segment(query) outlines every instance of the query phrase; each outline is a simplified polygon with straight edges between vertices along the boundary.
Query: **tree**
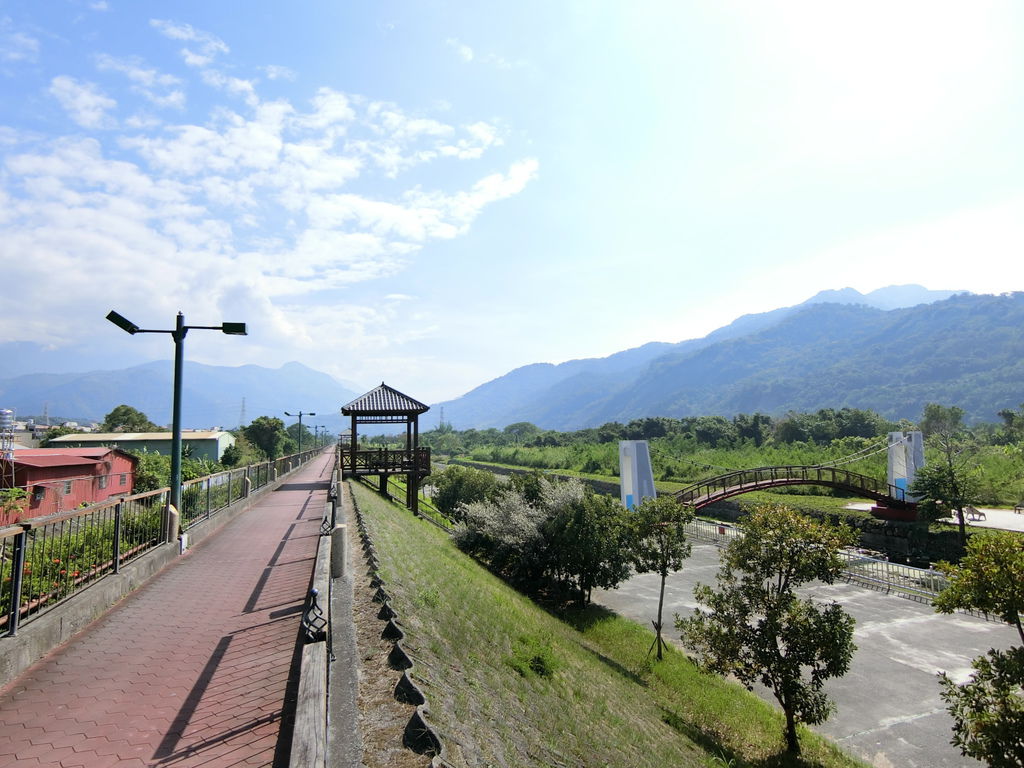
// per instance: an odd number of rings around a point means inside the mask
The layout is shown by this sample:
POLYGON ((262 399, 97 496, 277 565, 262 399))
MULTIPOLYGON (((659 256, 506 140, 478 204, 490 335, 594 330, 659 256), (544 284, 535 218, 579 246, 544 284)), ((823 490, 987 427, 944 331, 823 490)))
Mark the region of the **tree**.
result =
POLYGON ((577 480, 562 483, 543 482, 544 507, 552 517, 546 532, 553 551, 552 556, 561 571, 575 582, 579 606, 589 604, 593 587, 612 589, 630 575, 630 554, 623 508, 617 500, 608 495, 587 493, 577 480))
POLYGON ((933 602, 938 612, 951 613, 959 609, 974 609, 998 616, 1017 630, 1022 646, 1003 651, 992 649, 972 661, 973 674, 970 680, 958 685, 944 673, 939 675, 943 698, 954 720, 952 743, 965 755, 988 762, 990 766, 1024 766, 1024 629, 1021 618, 1024 607, 1024 545, 1018 535, 1010 532, 994 532, 974 535, 967 546, 967 553, 958 566, 942 563, 937 567, 949 577, 949 585, 933 602))
POLYGON ((817 579, 831 584, 841 571, 840 548, 854 543, 854 532, 817 523, 779 504, 757 507, 741 524, 743 535, 731 541, 723 551, 716 589, 698 583, 694 596, 708 611, 698 608, 692 616, 675 622, 684 642, 694 650, 707 669, 734 676, 750 690, 757 681, 770 689, 785 713, 787 752, 799 754, 797 723, 822 723, 834 708, 823 689, 824 680, 846 674, 855 648, 853 641, 854 621, 835 601, 821 608, 811 600, 797 597, 796 587, 817 579))
POLYGON ((448 517, 455 517, 459 515, 461 506, 486 500, 496 493, 497 481, 492 473, 458 465, 450 465, 444 469, 433 473, 430 478, 430 483, 433 487, 432 501, 439 510, 448 517))
POLYGON ((6 525, 17 521, 25 510, 27 499, 27 494, 25 489, 21 488, 0 488, 0 524, 6 525))
POLYGON ((287 426, 286 433, 291 440, 295 442, 296 446, 301 445, 308 449, 314 446, 314 434, 307 427, 297 422, 287 426))
POLYGON ((668 574, 682 569, 683 560, 690 556, 691 546, 686 538, 685 526, 693 520, 694 514, 693 509, 682 505, 669 497, 646 498, 631 514, 631 548, 637 573, 657 572, 660 576, 660 587, 657 620, 653 622, 656 632, 657 658, 662 661, 664 641, 662 637, 664 593, 668 574))
POLYGON ((56 426, 48 429, 40 442, 40 447, 50 447, 53 440, 59 437, 70 434, 77 434, 82 432, 81 430, 65 426, 56 426))
POLYGON ((939 454, 938 464, 919 470, 911 489, 912 493, 921 497, 924 513, 936 516, 944 505, 957 513, 960 543, 962 547, 966 546, 966 526, 964 508, 976 501, 978 486, 975 467, 969 458, 967 434, 963 422, 964 411, 958 407, 930 403, 925 406, 920 426, 926 440, 939 454))
POLYGON ((243 432, 249 442, 263 452, 268 459, 273 460, 278 456, 287 438, 283 421, 277 417, 260 416, 243 428, 243 432))
POLYGON ((519 422, 506 426, 503 431, 504 435, 516 445, 525 444, 541 433, 540 428, 529 422, 519 422))
POLYGON ((100 430, 107 433, 118 432, 150 432, 159 431, 159 427, 151 422, 145 414, 131 406, 123 404, 116 407, 106 415, 102 424, 100 430))
POLYGON ((168 486, 170 482, 170 456, 146 451, 132 454, 138 459, 135 470, 133 489, 134 493, 142 493, 168 486))

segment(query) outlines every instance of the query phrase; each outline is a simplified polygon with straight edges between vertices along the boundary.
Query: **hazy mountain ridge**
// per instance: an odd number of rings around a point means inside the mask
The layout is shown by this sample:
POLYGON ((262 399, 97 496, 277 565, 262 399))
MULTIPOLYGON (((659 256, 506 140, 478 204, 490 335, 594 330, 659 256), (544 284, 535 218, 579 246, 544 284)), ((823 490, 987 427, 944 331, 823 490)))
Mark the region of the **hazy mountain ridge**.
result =
MULTIPOLYGON (((361 394, 345 387, 330 376, 294 362, 275 369, 252 365, 236 367, 214 366, 185 361, 183 373, 183 424, 185 428, 234 427, 238 425, 244 397, 247 422, 261 415, 271 415, 289 420, 282 414, 285 410, 317 413, 315 420, 334 430, 341 426, 340 407, 361 394)), ((158 361, 125 369, 58 374, 28 374, 0 381, 0 405, 25 414, 41 414, 46 405, 51 413, 70 414, 99 421, 118 404, 126 403, 146 413, 154 423, 168 424, 171 419, 172 365, 171 361, 158 361)))
POLYGON ((664 352, 612 376, 600 376, 602 360, 587 361, 588 375, 564 376, 552 385, 538 388, 533 381, 516 390, 519 369, 473 390, 465 408, 466 397, 444 403, 446 420, 457 428, 503 426, 516 421, 530 421, 545 428, 574 429, 647 416, 723 415, 759 411, 779 416, 787 411, 849 406, 875 410, 890 418, 918 419, 924 404, 933 401, 961 405, 972 420, 997 421, 997 410, 1024 403, 1024 293, 984 296, 950 291, 930 292, 918 286, 895 286, 863 295, 851 290, 822 292, 801 305, 743 317, 701 339, 656 348, 664 352), (516 397, 501 401, 492 385, 500 380, 502 392, 514 392, 516 397), (893 309, 892 303, 919 301, 929 302, 893 309))

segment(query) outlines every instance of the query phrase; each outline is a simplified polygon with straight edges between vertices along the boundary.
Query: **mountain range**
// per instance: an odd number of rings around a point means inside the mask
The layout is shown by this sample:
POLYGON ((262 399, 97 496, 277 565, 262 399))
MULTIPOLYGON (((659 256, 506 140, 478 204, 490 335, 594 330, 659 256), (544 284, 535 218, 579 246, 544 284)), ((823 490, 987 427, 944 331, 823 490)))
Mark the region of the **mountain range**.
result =
MULTIPOLYGON (((343 426, 339 407, 362 394, 346 387, 330 376, 293 361, 275 369, 252 365, 236 367, 214 366, 185 361, 182 375, 182 421, 185 428, 235 427, 239 425, 244 401, 246 423, 258 416, 269 415, 285 419, 284 411, 314 413, 316 418, 303 421, 305 425, 322 424, 334 433, 343 426)), ((77 419, 99 421, 118 404, 128 404, 140 410, 157 424, 169 424, 171 420, 172 362, 157 361, 125 369, 72 373, 27 374, 0 381, 0 404, 21 414, 42 414, 44 410, 77 419)))
MULTIPOLYGON (((457 429, 499 427, 526 420, 546 429, 570 430, 649 416, 732 415, 757 412, 778 416, 789 410, 853 407, 874 410, 888 418, 917 420, 927 402, 961 406, 971 422, 998 420, 997 411, 1024 403, 1024 293, 985 295, 930 290, 914 285, 886 287, 864 295, 850 288, 824 291, 798 305, 742 316, 702 338, 672 343, 654 342, 605 357, 526 365, 479 386, 459 398, 436 404, 421 425, 429 429, 442 417, 457 429)), ((235 427, 241 422, 244 397, 246 422, 262 414, 283 417, 284 409, 318 414, 304 423, 325 425, 332 432, 344 427, 339 408, 363 392, 294 361, 274 370, 258 366, 224 367, 185 362, 183 423, 186 428, 235 427)), ((50 413, 97 421, 121 402, 134 406, 162 425, 170 422, 171 363, 160 361, 124 369, 73 373, 28 373, 0 380, 0 407, 15 409, 19 415, 50 413)))
POLYGON ((648 416, 732 415, 759 411, 776 417, 790 410, 851 407, 875 410, 889 419, 918 419, 926 402, 960 405, 971 421, 997 421, 999 409, 1017 407, 1024 399, 1024 293, 985 295, 927 290, 919 286, 892 286, 864 295, 852 289, 822 292, 799 305, 742 317, 704 337, 676 343, 652 343, 605 357, 525 366, 480 386, 459 398, 442 404, 446 421, 458 429, 497 427, 524 420, 548 429, 571 430, 648 416))

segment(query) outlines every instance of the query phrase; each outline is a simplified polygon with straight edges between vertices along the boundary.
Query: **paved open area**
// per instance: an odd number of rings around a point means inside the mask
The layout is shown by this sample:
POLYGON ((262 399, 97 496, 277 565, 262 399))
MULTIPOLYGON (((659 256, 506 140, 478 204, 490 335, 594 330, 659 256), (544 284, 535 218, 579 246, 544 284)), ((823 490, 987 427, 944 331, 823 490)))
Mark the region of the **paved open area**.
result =
POLYGON ((333 460, 329 453, 310 462, 217 533, 180 558, 104 616, 0 691, 0 765, 57 768, 123 768, 149 766, 287 766, 297 670, 295 662, 301 613, 311 576, 333 460))
MULTIPOLYGON (((1005 648, 1013 644, 1017 633, 1007 625, 961 614, 945 615, 935 613, 929 605, 842 582, 831 585, 817 584, 805 591, 823 601, 837 600, 856 620, 855 641, 858 647, 848 675, 830 682, 827 688, 839 708, 829 721, 816 728, 851 753, 880 768, 937 768, 980 765, 949 744, 952 722, 940 699, 936 675, 941 669, 960 682, 970 674, 970 659, 992 647, 1005 648)), ((666 586, 665 615, 670 637, 679 640, 671 621, 674 614, 687 615, 694 609, 693 586, 698 582, 714 584, 719 565, 718 548, 709 544, 695 544, 692 557, 685 563, 683 570, 670 576, 666 586)), ((656 616, 660 578, 653 573, 634 577, 616 590, 595 590, 593 600, 649 626, 656 616)), ((759 693, 774 702, 766 691, 759 693)))

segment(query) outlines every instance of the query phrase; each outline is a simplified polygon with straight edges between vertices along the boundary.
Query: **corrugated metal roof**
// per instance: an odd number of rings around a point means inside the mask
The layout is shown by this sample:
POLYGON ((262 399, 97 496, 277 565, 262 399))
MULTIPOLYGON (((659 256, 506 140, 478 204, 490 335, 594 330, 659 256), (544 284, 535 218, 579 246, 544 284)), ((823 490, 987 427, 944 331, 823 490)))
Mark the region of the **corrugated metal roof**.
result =
POLYGON ((14 457, 13 462, 16 466, 20 465, 24 466, 41 468, 45 467, 66 466, 76 466, 83 465, 92 466, 101 463, 98 459, 92 458, 74 456, 67 454, 59 454, 44 456, 22 456, 20 451, 14 457))
POLYGON ((388 386, 383 381, 381 385, 359 397, 342 407, 342 415, 360 415, 418 414, 430 410, 428 406, 388 386))
MULTIPOLYGON (((92 433, 70 434, 62 436, 50 441, 51 444, 56 443, 101 442, 105 443, 140 441, 172 440, 172 432, 133 433, 92 433)), ((182 441, 217 439, 221 436, 231 434, 224 431, 182 431, 182 441)))
POLYGON ((85 447, 67 447, 26 449, 15 450, 15 459, 31 458, 49 456, 71 456, 102 461, 109 453, 115 452, 134 460, 132 455, 119 449, 107 446, 85 447))

